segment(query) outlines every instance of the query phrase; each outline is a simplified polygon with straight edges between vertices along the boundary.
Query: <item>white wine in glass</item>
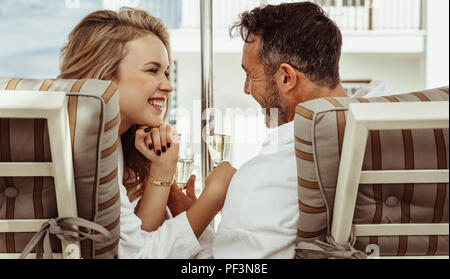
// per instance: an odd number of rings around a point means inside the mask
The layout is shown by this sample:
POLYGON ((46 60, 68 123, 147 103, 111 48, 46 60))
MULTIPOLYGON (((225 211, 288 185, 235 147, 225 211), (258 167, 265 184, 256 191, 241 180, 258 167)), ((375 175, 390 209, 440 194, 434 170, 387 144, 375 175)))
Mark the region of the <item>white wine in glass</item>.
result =
POLYGON ((185 190, 186 184, 190 177, 194 169, 194 156, 193 151, 192 144, 189 139, 188 135, 179 134, 180 143, 179 146, 179 154, 175 176, 175 178, 177 185, 180 190, 185 190))
POLYGON ((194 160, 189 158, 184 159, 180 158, 177 163, 176 173, 176 177, 175 177, 177 185, 180 190, 184 190, 186 186, 186 184, 190 177, 193 171, 194 167, 194 160))
POLYGON ((208 136, 207 145, 208 143, 208 149, 212 160, 215 167, 223 161, 228 160, 230 160, 231 150, 231 136, 219 134, 213 134, 208 136))

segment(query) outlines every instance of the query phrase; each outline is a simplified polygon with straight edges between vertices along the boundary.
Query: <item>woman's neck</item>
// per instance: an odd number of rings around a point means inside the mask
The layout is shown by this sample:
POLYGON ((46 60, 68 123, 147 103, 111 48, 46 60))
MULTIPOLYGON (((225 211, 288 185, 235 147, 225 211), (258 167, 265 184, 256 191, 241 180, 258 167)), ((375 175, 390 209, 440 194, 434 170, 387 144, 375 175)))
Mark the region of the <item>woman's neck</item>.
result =
POLYGON ((133 124, 128 122, 126 118, 122 116, 122 113, 121 115, 121 119, 119 127, 119 136, 120 136, 126 132, 133 124))

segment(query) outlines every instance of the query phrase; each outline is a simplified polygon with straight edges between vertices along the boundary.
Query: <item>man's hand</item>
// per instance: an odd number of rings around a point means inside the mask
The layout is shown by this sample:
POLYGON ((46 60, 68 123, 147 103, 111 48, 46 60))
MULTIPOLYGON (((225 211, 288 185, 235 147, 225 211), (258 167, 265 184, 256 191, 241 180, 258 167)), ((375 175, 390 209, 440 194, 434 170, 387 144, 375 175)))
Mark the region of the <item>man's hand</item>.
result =
POLYGON ((187 211, 197 199, 195 195, 195 179, 197 178, 193 174, 189 179, 186 184, 186 194, 183 193, 178 187, 175 182, 172 186, 169 194, 167 206, 168 206, 173 216, 174 217, 185 211, 187 211))

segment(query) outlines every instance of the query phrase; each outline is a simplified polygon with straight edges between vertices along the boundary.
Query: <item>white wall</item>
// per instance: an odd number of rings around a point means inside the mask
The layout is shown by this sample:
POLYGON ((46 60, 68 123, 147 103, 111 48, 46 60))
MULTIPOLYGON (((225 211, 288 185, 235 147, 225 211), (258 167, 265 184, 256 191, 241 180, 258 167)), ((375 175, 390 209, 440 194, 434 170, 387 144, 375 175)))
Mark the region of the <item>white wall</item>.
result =
POLYGON ((427 29, 426 46, 426 84, 427 88, 439 87, 440 86, 449 85, 449 0, 427 0, 426 13, 426 22, 425 24, 427 29))
MULTIPOLYGON (((219 108, 236 107, 240 107, 244 108, 251 107, 258 107, 258 104, 249 96, 243 93, 245 74, 241 67, 241 53, 235 53, 233 54, 215 54, 214 59, 214 105, 219 108)), ((201 76, 200 53, 174 53, 173 58, 177 60, 178 74, 178 99, 180 104, 191 107, 190 103, 195 99, 199 100, 201 97, 201 76)))
POLYGON ((386 83, 386 89, 387 93, 402 93, 425 88, 425 78, 423 74, 423 63, 424 55, 420 54, 343 54, 340 63, 340 72, 342 80, 362 79, 381 80, 386 83))

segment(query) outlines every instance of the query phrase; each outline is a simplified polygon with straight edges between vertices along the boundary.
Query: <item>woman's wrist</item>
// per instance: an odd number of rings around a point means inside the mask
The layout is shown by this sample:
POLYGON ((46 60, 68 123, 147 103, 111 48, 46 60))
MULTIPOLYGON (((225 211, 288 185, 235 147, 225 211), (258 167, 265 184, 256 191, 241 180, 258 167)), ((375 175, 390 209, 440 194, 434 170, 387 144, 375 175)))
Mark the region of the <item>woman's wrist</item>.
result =
POLYGON ((167 199, 170 191, 170 187, 162 186, 164 187, 147 187, 153 184, 148 180, 144 192, 136 210, 136 215, 142 220, 141 229, 149 232, 154 231, 161 226, 164 221, 166 212, 167 199))
POLYGON ((167 164, 163 165, 153 164, 152 162, 149 173, 150 177, 151 177, 156 180, 164 181, 168 181, 173 179, 174 177, 176 165, 174 166, 167 166, 167 164))

